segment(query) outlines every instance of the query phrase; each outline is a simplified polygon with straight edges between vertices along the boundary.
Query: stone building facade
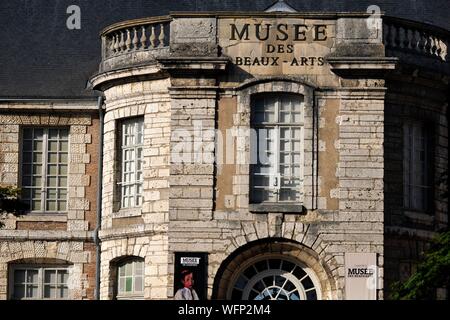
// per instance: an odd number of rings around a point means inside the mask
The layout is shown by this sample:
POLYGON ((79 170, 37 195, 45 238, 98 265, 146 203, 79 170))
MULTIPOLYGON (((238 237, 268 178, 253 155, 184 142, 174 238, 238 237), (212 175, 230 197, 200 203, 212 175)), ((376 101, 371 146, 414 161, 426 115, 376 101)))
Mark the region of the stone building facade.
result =
POLYGON ((68 128, 67 210, 50 214, 43 212, 4 216, 0 237, 0 298, 15 298, 14 292, 29 287, 37 286, 46 299, 46 286, 67 287, 69 293, 58 298, 99 299, 172 299, 176 293, 178 254, 201 253, 207 257, 204 299, 387 299, 391 283, 408 275, 431 237, 448 225, 446 182, 440 178, 448 171, 448 31, 422 24, 363 13, 322 13, 270 12, 245 13, 181 13, 117 23, 101 31, 102 53, 99 71, 90 80, 91 88, 103 93, 100 115, 97 102, 29 103, 0 103, 1 183, 20 186, 26 166, 23 161, 25 128, 68 128), (45 278, 55 270, 68 270, 68 281, 17 281, 22 269, 35 270, 36 277, 45 278), (351 268, 363 268, 370 274, 352 279, 351 268), (252 161, 255 152, 270 158, 267 164, 252 161), (264 144, 256 136, 265 130, 269 133, 264 144), (96 191, 101 189, 101 203, 96 203, 96 191), (407 143, 422 140, 421 145, 407 143))

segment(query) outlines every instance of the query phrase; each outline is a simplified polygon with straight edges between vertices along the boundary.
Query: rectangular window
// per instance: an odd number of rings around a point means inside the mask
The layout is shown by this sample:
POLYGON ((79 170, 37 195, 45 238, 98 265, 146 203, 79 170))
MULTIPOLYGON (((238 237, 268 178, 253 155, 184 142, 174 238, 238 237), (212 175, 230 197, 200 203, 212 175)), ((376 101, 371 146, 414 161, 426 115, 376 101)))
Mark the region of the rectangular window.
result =
POLYGON ((22 155, 22 200, 28 204, 30 212, 65 212, 67 209, 67 182, 68 166, 69 130, 65 128, 23 128, 22 155))
POLYGON ((13 268, 13 277, 12 281, 13 285, 11 296, 14 299, 18 299, 22 300, 27 299, 49 299, 53 300, 62 299, 68 299, 69 297, 68 283, 69 275, 67 268, 41 267, 26 267, 18 266, 13 268))
POLYGON ((142 202, 142 193, 143 175, 142 170, 143 152, 144 118, 136 118, 128 120, 122 122, 121 131, 121 182, 119 182, 121 193, 121 208, 131 208, 141 206, 142 202))
POLYGON ((252 127, 256 132, 256 141, 254 141, 252 149, 257 152, 252 153, 251 176, 251 203, 298 203, 301 199, 303 164, 303 104, 301 98, 295 95, 284 94, 282 95, 262 95, 255 98, 252 105, 252 127))
POLYGON ((425 212, 429 210, 431 194, 430 171, 431 165, 429 132, 423 123, 416 121, 408 121, 403 125, 404 139, 403 157, 404 179, 404 205, 405 209, 425 212))

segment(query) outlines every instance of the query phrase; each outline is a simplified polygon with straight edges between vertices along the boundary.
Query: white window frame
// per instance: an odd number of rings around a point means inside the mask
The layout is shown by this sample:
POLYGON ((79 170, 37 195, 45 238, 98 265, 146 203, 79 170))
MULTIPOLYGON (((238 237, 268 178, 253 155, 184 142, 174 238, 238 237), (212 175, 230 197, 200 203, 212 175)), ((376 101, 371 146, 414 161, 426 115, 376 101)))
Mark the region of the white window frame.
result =
POLYGON ((425 122, 413 120, 408 120, 404 122, 403 129, 403 201, 404 209, 411 211, 423 212, 424 213, 428 212, 430 208, 430 201, 429 197, 431 196, 430 189, 432 188, 429 173, 430 158, 429 131, 425 122), (423 139, 423 150, 418 150, 417 144, 418 132, 419 128, 421 131, 421 139, 423 139), (415 203, 415 191, 418 187, 421 193, 422 191, 422 203, 415 203), (423 164, 420 169, 418 167, 422 161, 418 158, 418 152, 424 152, 423 164), (419 183, 420 175, 422 173, 424 184, 419 183))
MULTIPOLYGON (((21 185, 22 189, 30 189, 30 198, 23 199, 28 203, 30 207, 27 211, 31 213, 66 213, 68 210, 68 185, 70 158, 70 128, 66 127, 22 127, 22 133, 20 159, 21 169, 21 185), (41 203, 40 210, 33 210, 32 203, 33 200, 32 195, 32 189, 36 189, 32 185, 24 186, 23 180, 25 175, 24 170, 25 165, 31 166, 31 173, 30 178, 33 179, 34 153, 33 147, 31 151, 31 162, 26 164, 24 162, 24 150, 23 146, 26 140, 30 140, 33 145, 34 141, 34 130, 42 130, 43 132, 42 162, 38 163, 42 165, 41 175, 40 201, 41 203), (47 186, 49 176, 48 172, 49 158, 49 151, 48 147, 49 139, 49 130, 67 130, 67 152, 63 152, 67 154, 67 162, 62 164, 59 160, 60 151, 58 149, 57 154, 58 160, 56 164, 58 172, 61 165, 67 165, 67 171, 65 175, 57 173, 56 176, 57 181, 59 177, 66 177, 66 185, 61 187, 58 182, 58 186, 52 187, 47 186), (56 210, 47 210, 47 193, 48 189, 57 189, 57 194, 55 199, 56 203, 56 210), (25 139, 25 130, 32 130, 32 139, 25 139), (60 200, 59 195, 60 190, 65 190, 66 195, 65 200, 60 200), (63 201, 65 202, 65 210, 58 210, 58 202, 63 201)), ((58 138, 58 144, 62 141, 58 138)))
POLYGON ((120 190, 120 209, 124 210, 142 207, 143 197, 142 193, 143 183, 143 167, 144 125, 144 116, 123 120, 120 124, 120 148, 121 152, 120 157, 120 162, 121 174, 120 172, 121 181, 117 183, 120 190), (132 124, 133 126, 133 133, 135 144, 126 145, 126 136, 125 132, 126 126, 132 124), (127 151, 131 151, 134 155, 134 159, 130 159, 132 160, 134 171, 127 171, 125 157, 127 151), (142 126, 142 143, 136 143, 138 139, 138 127, 141 122, 142 126), (133 172, 134 176, 134 180, 130 181, 126 181, 126 175, 133 172), (130 195, 126 195, 124 191, 128 187, 133 188, 133 192, 130 191, 130 195), (136 158, 140 149, 141 158, 136 158), (141 164, 140 171, 138 168, 139 160, 141 164), (137 192, 138 188, 142 189, 140 193, 137 192), (141 179, 136 179, 140 173, 141 179), (129 198, 128 202, 125 201, 129 198), (132 204, 129 203, 131 200, 132 204))
POLYGON ((12 300, 67 300, 71 299, 71 293, 69 285, 71 278, 70 266, 56 265, 34 265, 26 264, 22 265, 18 264, 19 265, 12 265, 10 270, 9 283, 9 298, 12 300), (24 271, 33 270, 38 271, 37 293, 37 297, 27 298, 19 298, 15 297, 15 290, 16 282, 14 276, 16 270, 26 270, 24 271), (45 271, 64 271, 68 273, 68 279, 66 284, 68 295, 67 293, 67 297, 61 298, 44 298, 44 292, 46 283, 45 282, 45 271))
MULTIPOLYGON (((258 129, 274 129, 274 136, 273 140, 274 146, 273 150, 274 156, 274 163, 273 168, 276 168, 277 172, 274 172, 269 176, 270 184, 269 188, 264 188, 264 186, 255 186, 253 179, 254 175, 251 169, 250 188, 250 198, 252 203, 266 204, 300 204, 303 197, 304 171, 304 113, 305 109, 303 96, 291 93, 264 93, 253 96, 251 103, 252 108, 251 127, 252 129, 256 129, 258 134, 258 129), (299 172, 299 177, 298 175, 299 183, 298 187, 299 196, 299 200, 280 200, 281 179, 282 177, 280 173, 280 156, 281 152, 280 147, 280 128, 296 128, 300 129, 300 150, 291 150, 291 152, 298 153, 300 154, 300 162, 298 166, 299 172), (274 122, 254 122, 254 108, 255 100, 261 98, 273 98, 276 99, 274 111, 275 117, 274 122), (297 98, 300 106, 300 122, 280 122, 280 117, 281 101, 283 97, 291 97, 292 101, 297 98), (276 198, 276 202, 272 201, 254 202, 254 195, 255 189, 265 190, 270 189, 275 190, 276 198)), ((259 149, 260 147, 260 140, 256 149, 258 152, 258 159, 261 153, 259 149)), ((295 166, 291 166, 292 171, 295 166)), ((259 134, 257 139, 260 139, 259 134)))
MULTIPOLYGON (((117 266, 117 271, 116 288, 117 292, 116 299, 121 300, 121 299, 125 300, 130 299, 138 300, 144 298, 145 272, 145 264, 144 259, 140 258, 130 258, 125 260, 118 263, 117 266), (125 268, 127 264, 132 264, 132 272, 131 276, 132 280, 132 291, 130 292, 123 291, 120 285, 122 278, 126 278, 130 277, 126 275, 121 277, 120 272, 121 268, 125 268), (142 278, 142 291, 136 291, 136 278, 142 278), (137 276, 136 272, 136 263, 142 263, 142 274, 137 276)), ((125 281, 125 287, 126 285, 126 279, 125 281)))

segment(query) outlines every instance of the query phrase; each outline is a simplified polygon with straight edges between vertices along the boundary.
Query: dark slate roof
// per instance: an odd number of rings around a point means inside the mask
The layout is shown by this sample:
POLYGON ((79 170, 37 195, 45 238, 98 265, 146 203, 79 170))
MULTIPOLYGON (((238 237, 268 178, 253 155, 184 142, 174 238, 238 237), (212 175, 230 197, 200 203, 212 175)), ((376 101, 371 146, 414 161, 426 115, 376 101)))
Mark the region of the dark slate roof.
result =
MULTIPOLYGON (((56 97, 65 98, 88 97, 94 94, 85 88, 88 78, 97 71, 100 60, 100 46, 99 31, 106 26, 120 21, 149 16, 165 15, 172 11, 262 11, 273 3, 273 0, 0 0, 0 98, 11 97, 32 98, 56 97), (66 29, 67 7, 74 4, 81 7, 81 30, 70 30, 66 29)), ((449 0, 336 0, 288 0, 287 2, 299 11, 321 11, 332 12, 365 11, 368 6, 376 3, 389 15, 428 23, 450 29, 449 0)))

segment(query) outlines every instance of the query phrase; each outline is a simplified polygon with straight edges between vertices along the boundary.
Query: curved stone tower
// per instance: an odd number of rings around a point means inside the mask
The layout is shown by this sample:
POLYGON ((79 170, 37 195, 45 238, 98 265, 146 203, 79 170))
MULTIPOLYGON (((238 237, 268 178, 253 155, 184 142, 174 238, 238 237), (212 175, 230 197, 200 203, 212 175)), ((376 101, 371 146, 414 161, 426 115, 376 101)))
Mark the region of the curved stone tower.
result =
POLYGON ((444 187, 439 181, 447 167, 448 41, 448 31, 415 22, 360 13, 228 13, 174 13, 169 16, 128 21, 106 28, 102 33, 102 60, 99 73, 91 79, 95 87, 105 93, 105 109, 101 276, 101 298, 106 299, 117 296, 117 262, 136 257, 144 260, 144 298, 172 298, 177 288, 178 254, 201 253, 207 258, 207 273, 204 277, 207 298, 232 299, 274 298, 291 299, 381 299, 391 283, 401 277, 401 272, 417 260, 417 250, 422 248, 434 232, 447 225, 447 203, 440 195, 444 187), (124 178, 127 145, 125 129, 130 122, 132 126, 142 123, 141 157, 139 166, 141 180, 124 178), (140 184, 143 202, 130 206, 124 203, 128 193, 123 183, 140 184), (255 149, 269 157, 268 166, 252 160, 255 149), (267 147, 258 134, 267 130, 267 147), (416 248, 415 254, 399 247, 416 248), (358 267, 365 270, 358 276, 358 267), (273 287, 266 283, 273 278, 273 287))

